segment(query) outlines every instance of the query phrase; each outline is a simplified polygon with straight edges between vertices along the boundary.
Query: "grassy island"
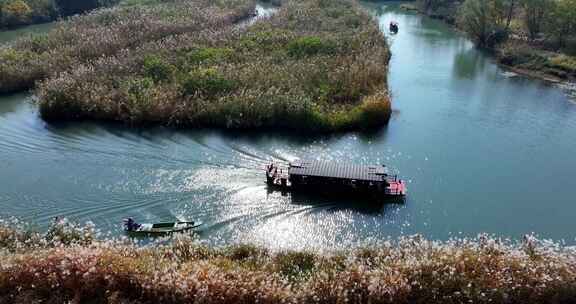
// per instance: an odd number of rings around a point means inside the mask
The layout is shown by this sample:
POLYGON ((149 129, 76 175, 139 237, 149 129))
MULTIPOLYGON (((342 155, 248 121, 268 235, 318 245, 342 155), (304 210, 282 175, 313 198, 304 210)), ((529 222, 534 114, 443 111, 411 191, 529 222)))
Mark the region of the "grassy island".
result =
POLYGON ((371 247, 324 253, 285 251, 275 252, 252 245, 237 245, 226 247, 206 247, 186 237, 177 237, 172 240, 145 246, 137 246, 127 241, 96 240, 93 226, 79 227, 64 221, 57 222, 45 233, 35 232, 3 222, 0 229, 0 303, 156 303, 425 303, 573 303, 576 298, 576 249, 547 243, 528 236, 521 242, 512 242, 481 236, 473 240, 456 240, 444 242, 427 241, 419 237, 408 237, 371 247))
POLYGON ((370 128, 386 124, 390 115, 390 103, 387 88, 387 67, 390 55, 385 39, 376 22, 353 1, 343 0, 308 0, 304 1, 286 0, 272 17, 232 27, 214 27, 154 40, 109 56, 102 56, 95 60, 71 65, 66 71, 48 78, 39 85, 40 111, 43 118, 50 120, 92 119, 125 122, 132 125, 153 124, 194 127, 302 129, 313 131, 329 131, 370 128))
POLYGON ((147 43, 180 34, 193 33, 204 30, 213 30, 230 25, 253 13, 255 4, 253 0, 238 0, 222 1, 200 0, 189 1, 179 0, 126 1, 115 7, 98 10, 86 15, 80 15, 58 23, 57 28, 44 35, 35 35, 21 39, 9 47, 0 48, 0 92, 10 92, 33 88, 37 81, 57 76, 59 73, 76 69, 89 68, 90 62, 101 59, 111 59, 120 52, 126 52, 147 43))
POLYGON ((132 125, 150 124, 183 127, 264 128, 306 130, 319 132, 373 128, 387 124, 391 110, 387 84, 387 71, 390 55, 386 41, 376 22, 352 0, 295 0, 273 1, 281 6, 270 18, 246 19, 254 13, 255 2, 251 0, 210 1, 206 0, 133 1, 125 0, 115 7, 103 9, 62 22, 49 34, 22 39, 12 46, 0 49, 0 92, 8 92, 37 87, 41 117, 50 121, 88 119, 123 122, 132 125))

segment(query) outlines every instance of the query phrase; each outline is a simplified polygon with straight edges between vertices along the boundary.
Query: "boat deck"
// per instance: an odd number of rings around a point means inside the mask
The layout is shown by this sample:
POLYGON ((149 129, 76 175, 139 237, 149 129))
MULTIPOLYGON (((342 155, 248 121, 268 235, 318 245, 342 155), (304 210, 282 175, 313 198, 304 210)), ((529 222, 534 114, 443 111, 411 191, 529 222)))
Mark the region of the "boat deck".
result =
POLYGON ((272 186, 279 187, 284 190, 303 189, 319 191, 323 190, 333 192, 349 192, 369 194, 381 193, 387 196, 404 196, 406 193, 406 187, 404 181, 400 180, 395 176, 389 175, 386 167, 382 165, 374 165, 370 166, 351 164, 333 163, 314 161, 300 161, 284 166, 273 164, 266 166, 266 171, 267 183, 272 186))
POLYGON ((314 161, 310 161, 306 162, 300 162, 289 165, 288 174, 291 176, 310 176, 328 178, 362 181, 382 182, 388 177, 388 172, 385 166, 367 166, 352 164, 347 164, 333 163, 314 161))

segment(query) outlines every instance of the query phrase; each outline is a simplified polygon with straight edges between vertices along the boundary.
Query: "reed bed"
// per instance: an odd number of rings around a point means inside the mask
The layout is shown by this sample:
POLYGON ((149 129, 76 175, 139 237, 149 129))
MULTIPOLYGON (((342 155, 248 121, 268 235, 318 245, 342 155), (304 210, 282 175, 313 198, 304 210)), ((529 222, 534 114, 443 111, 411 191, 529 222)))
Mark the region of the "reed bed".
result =
POLYGON ((146 43, 174 35, 210 29, 216 29, 234 24, 254 13, 255 5, 254 0, 228 0, 224 1, 198 0, 168 0, 164 1, 151 1, 127 2, 123 5, 111 8, 101 9, 85 15, 79 15, 58 23, 57 27, 46 35, 35 35, 21 39, 12 46, 0 48, 0 93, 17 91, 32 88, 36 81, 56 76, 60 73, 101 58, 115 55, 119 52, 138 47, 146 43))
POLYGON ((235 27, 213 29, 171 36, 83 64, 42 82, 38 89, 41 116, 48 120, 96 119, 122 122, 132 125, 155 124, 184 127, 254 128, 273 128, 315 131, 327 131, 374 128, 386 124, 390 115, 390 102, 387 90, 387 68, 390 54, 385 39, 376 22, 353 1, 345 0, 286 0, 273 16, 235 27))
POLYGON ((85 303, 244 303, 533 303, 573 303, 576 299, 576 249, 527 237, 518 242, 506 241, 482 235, 475 239, 456 239, 444 242, 429 241, 417 236, 407 237, 373 246, 342 251, 321 253, 286 251, 278 252, 250 245, 235 245, 227 247, 208 247, 189 237, 178 236, 145 246, 138 246, 127 240, 108 240, 96 238, 93 225, 82 227, 63 221, 56 223, 44 234, 16 229, 11 225, 0 225, 0 302, 5 303, 85 303))

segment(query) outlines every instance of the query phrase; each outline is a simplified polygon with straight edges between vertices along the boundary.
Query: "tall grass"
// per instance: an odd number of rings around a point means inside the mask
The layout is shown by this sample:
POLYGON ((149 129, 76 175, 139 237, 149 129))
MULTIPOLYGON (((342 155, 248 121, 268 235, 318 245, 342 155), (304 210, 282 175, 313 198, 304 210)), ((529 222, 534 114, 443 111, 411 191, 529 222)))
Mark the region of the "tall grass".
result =
POLYGON ((482 235, 475 239, 456 239, 444 242, 429 241, 417 236, 400 238, 376 246, 324 253, 282 251, 278 252, 250 245, 238 245, 226 247, 207 247, 186 236, 177 236, 170 240, 143 246, 135 245, 126 240, 107 240, 88 237, 92 228, 87 229, 58 221, 51 230, 60 231, 58 238, 48 238, 49 233, 27 232, 4 225, 0 228, 0 302, 5 303, 25 303, 36 302, 61 303, 71 301, 78 303, 185 303, 189 302, 208 303, 488 303, 573 303, 576 299, 576 249, 542 241, 529 236, 518 242, 506 241, 482 235))
POLYGON ((230 25, 253 13, 255 3, 251 0, 213 1, 207 0, 169 0, 152 2, 147 5, 137 5, 129 2, 117 7, 98 10, 86 15, 76 16, 60 23, 49 34, 20 39, 14 46, 0 48, 0 93, 32 88, 36 81, 56 76, 60 73, 97 59, 115 55, 120 52, 136 48, 146 43, 174 35, 195 32, 208 29, 215 29, 230 25))
POLYGON ((381 126, 387 122, 390 114, 390 103, 387 91, 387 69, 389 53, 385 39, 376 22, 353 1, 343 0, 328 1, 322 0, 286 0, 276 14, 249 25, 233 28, 214 29, 174 35, 80 65, 46 80, 39 86, 40 110, 42 117, 49 120, 74 119, 91 119, 119 121, 137 125, 154 123, 174 126, 240 128, 276 128, 321 131, 356 129, 381 126))
POLYGON ((500 63, 517 68, 529 71, 534 71, 554 76, 560 79, 571 81, 576 80, 576 57, 563 54, 545 52, 525 43, 509 42, 499 48, 497 54, 498 59, 500 63))

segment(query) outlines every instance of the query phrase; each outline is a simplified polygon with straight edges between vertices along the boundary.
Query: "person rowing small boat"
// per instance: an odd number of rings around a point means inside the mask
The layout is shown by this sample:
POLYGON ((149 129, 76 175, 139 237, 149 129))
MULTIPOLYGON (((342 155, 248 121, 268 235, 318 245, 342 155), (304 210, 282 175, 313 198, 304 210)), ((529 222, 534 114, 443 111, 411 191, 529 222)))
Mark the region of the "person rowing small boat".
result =
POLYGON ((390 25, 389 28, 391 33, 393 34, 397 34, 399 30, 399 26, 397 22, 393 21, 389 23, 391 24, 390 25))
POLYGON ((181 233, 186 232, 199 227, 203 224, 202 223, 193 221, 185 222, 180 221, 176 222, 150 223, 138 223, 132 218, 127 218, 123 220, 123 227, 125 232, 132 234, 155 235, 163 235, 175 233, 181 233))

